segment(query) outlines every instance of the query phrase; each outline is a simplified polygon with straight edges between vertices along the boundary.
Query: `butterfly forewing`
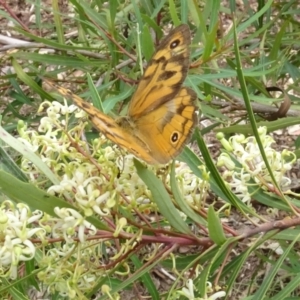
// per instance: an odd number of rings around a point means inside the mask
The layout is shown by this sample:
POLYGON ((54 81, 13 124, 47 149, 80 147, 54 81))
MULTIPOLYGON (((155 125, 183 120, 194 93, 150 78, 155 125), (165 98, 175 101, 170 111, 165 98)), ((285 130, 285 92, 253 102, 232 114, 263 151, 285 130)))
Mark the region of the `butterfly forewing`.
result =
POLYGON ((130 119, 126 117, 119 118, 117 121, 101 112, 89 103, 85 101, 80 97, 74 94, 69 90, 59 86, 50 81, 44 80, 47 84, 58 91, 62 95, 67 99, 72 100, 77 106, 85 111, 88 115, 90 120, 93 124, 96 129, 102 133, 109 139, 121 147, 127 149, 131 153, 149 163, 154 163, 150 149, 148 149, 148 145, 143 142, 142 140, 137 138, 133 131, 134 125, 130 123, 130 119))
POLYGON ((128 115, 133 119, 138 119, 142 116, 154 110, 166 102, 171 100, 175 97, 187 75, 189 64, 189 57, 190 55, 189 46, 191 42, 191 37, 189 27, 186 25, 180 25, 180 26, 171 31, 168 36, 163 39, 149 63, 141 80, 131 100, 129 108, 128 115))

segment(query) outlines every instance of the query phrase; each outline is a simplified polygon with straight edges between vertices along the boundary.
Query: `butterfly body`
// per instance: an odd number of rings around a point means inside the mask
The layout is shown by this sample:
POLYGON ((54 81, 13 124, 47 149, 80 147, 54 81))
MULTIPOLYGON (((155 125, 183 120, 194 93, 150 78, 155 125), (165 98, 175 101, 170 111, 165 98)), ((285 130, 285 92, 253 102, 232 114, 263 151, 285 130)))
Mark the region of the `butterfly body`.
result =
POLYGON ((150 164, 165 164, 178 155, 189 140, 197 123, 197 118, 196 93, 192 90, 186 87, 182 87, 183 82, 186 78, 189 66, 189 46, 191 42, 191 37, 189 29, 187 25, 181 25, 171 31, 169 35, 161 42, 149 63, 142 78, 139 83, 136 91, 133 96, 129 105, 127 116, 121 117, 114 119, 106 115, 91 105, 69 91, 62 88, 57 88, 60 93, 69 98, 78 106, 87 112, 91 121, 98 130, 105 134, 108 139, 150 164))

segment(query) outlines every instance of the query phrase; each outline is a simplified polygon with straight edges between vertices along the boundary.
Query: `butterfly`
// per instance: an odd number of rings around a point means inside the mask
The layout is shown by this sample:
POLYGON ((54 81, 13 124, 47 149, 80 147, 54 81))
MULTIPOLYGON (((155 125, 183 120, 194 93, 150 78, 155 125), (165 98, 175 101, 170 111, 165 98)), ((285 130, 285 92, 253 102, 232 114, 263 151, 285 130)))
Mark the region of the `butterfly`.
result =
POLYGON ((130 102, 127 115, 113 119, 100 111, 90 104, 68 90, 46 81, 51 86, 67 99, 71 99, 76 105, 87 113, 93 125, 109 139, 135 156, 150 164, 165 164, 179 155, 190 139, 197 122, 197 115, 196 94, 191 88, 181 86, 187 75, 189 67, 191 36, 188 25, 183 24, 175 28, 163 39, 149 62, 147 67, 130 102))

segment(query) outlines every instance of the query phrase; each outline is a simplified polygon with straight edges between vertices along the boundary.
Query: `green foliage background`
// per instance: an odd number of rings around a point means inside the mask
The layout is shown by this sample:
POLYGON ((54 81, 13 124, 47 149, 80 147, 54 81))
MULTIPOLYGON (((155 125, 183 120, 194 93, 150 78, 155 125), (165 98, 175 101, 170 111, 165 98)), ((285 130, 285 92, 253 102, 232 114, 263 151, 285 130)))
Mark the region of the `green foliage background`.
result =
MULTIPOLYGON (((185 203, 175 178, 174 165, 168 172, 170 178, 170 188, 166 188, 160 177, 141 163, 135 162, 137 173, 152 193, 152 199, 163 218, 161 223, 171 225, 168 233, 162 231, 164 251, 146 263, 140 255, 140 248, 126 256, 127 262, 130 266, 130 274, 121 278, 118 274, 123 265, 107 270, 109 276, 98 279, 93 289, 80 295, 80 299, 89 299, 94 294, 105 300, 108 294, 97 293, 104 284, 110 286, 113 300, 125 289, 134 293, 141 284, 145 289, 144 293, 154 299, 175 299, 175 291, 182 289, 187 275, 193 277, 195 300, 214 294, 219 288, 227 292, 226 299, 298 299, 300 275, 298 246, 299 232, 296 221, 280 228, 275 226, 266 227, 263 235, 253 234, 250 241, 237 230, 234 236, 221 220, 231 214, 253 220, 261 225, 275 223, 275 218, 267 221, 237 197, 223 180, 203 137, 215 130, 222 131, 227 135, 234 133, 253 134, 256 138, 263 157, 270 172, 274 188, 278 193, 268 191, 262 186, 249 188, 253 194, 253 201, 272 209, 277 209, 292 217, 298 217, 299 200, 283 194, 272 173, 262 146, 257 129, 260 124, 266 126, 269 132, 299 123, 299 61, 298 49, 300 45, 299 1, 242 1, 239 7, 235 1, 158 0, 146 1, 91 1, 69 0, 63 5, 54 0, 49 6, 38 0, 34 2, 25 1, 28 6, 33 5, 35 22, 23 22, 5 2, 0 13, 2 19, 14 23, 14 28, 6 28, 19 40, 29 41, 27 45, 1 46, 1 65, 10 67, 8 72, 0 75, 2 123, 0 130, 1 146, 1 169, 0 173, 1 201, 8 198, 29 205, 31 209, 39 209, 52 216, 55 207, 72 207, 63 198, 46 195, 46 186, 59 181, 37 156, 27 151, 13 136, 17 135, 18 121, 26 122, 28 127, 36 127, 41 117, 36 113, 41 102, 56 99, 42 85, 43 78, 49 78, 68 88, 106 113, 115 116, 126 111, 126 106, 134 90, 134 83, 140 78, 143 65, 152 55, 157 41, 163 36, 163 30, 184 23, 189 24, 193 37, 191 69, 185 84, 193 88, 198 96, 201 113, 213 123, 210 127, 195 132, 194 140, 202 156, 187 148, 180 157, 198 178, 206 178, 207 174, 214 199, 222 199, 223 209, 219 211, 213 203, 204 205, 196 212, 185 203), (264 113, 278 110, 273 104, 283 100, 274 98, 266 90, 266 86, 280 86, 293 102, 288 117, 266 122, 262 117, 264 113), (44 188, 35 186, 20 170, 20 156, 25 156, 38 166, 48 181, 44 188), (153 270, 158 264, 174 272, 175 279, 169 290, 157 290, 153 278, 153 270), (182 255, 177 252, 176 243, 169 245, 166 237, 176 238, 188 236, 190 246, 197 246, 197 251, 182 255), (220 110, 223 104, 242 107, 247 114, 236 113, 234 120, 220 110), (249 281, 245 283, 241 277, 253 254, 257 264, 250 269, 249 281), (284 251, 280 256, 263 245, 275 240, 284 251), (192 225, 205 228, 206 236, 198 236, 191 232, 192 225), (179 218, 178 209, 187 215, 186 222, 179 218), (213 283, 212 290, 208 289, 207 282, 213 283), (246 120, 244 124, 238 126, 239 120, 246 120), (269 273, 264 271, 266 265, 270 267, 269 273), (206 166, 207 173, 202 170, 200 166, 206 166), (42 47, 48 50, 41 52, 42 47)), ((25 273, 14 282, 2 277, 0 292, 16 299, 28 299, 27 293, 29 286, 39 286, 36 274, 42 270, 37 270, 38 255, 36 260, 26 264, 25 273)), ((87 219, 100 230, 111 232, 105 221, 92 216, 87 219)), ((153 233, 145 231, 149 236, 152 245, 160 244, 153 233)), ((60 299, 59 294, 51 293, 51 299, 60 299)), ((115 239, 111 239, 111 243, 123 243, 122 239, 115 239)), ((89 133, 88 141, 99 134, 89 133)), ((148 245, 143 239, 140 244, 148 245)))

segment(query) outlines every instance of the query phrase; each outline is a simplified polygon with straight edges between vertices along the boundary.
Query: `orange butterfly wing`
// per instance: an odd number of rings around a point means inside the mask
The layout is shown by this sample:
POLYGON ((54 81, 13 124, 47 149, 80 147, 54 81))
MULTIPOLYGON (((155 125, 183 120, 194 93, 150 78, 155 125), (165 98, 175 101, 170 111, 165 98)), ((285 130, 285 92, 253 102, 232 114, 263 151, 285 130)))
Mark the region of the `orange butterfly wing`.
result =
POLYGON ((177 156, 191 137, 194 128, 197 123, 196 101, 197 97, 194 91, 185 87, 181 87, 188 73, 190 53, 189 47, 191 43, 191 37, 189 27, 183 24, 171 31, 167 37, 163 39, 150 61, 140 82, 131 100, 129 108, 128 115, 135 125, 134 134, 147 145, 147 150, 156 162, 162 164, 177 156))
POLYGON ((162 40, 153 56, 149 62, 144 74, 139 83, 130 103, 128 113, 129 117, 136 120, 154 110, 175 97, 187 75, 189 64, 189 59, 190 53, 189 46, 191 42, 191 37, 188 25, 184 24, 174 29, 162 40))
POLYGON ((172 101, 167 102, 145 116, 137 120, 136 129, 136 135, 140 135, 140 139, 148 146, 151 156, 157 163, 164 164, 175 158, 181 152, 183 148, 190 139, 197 122, 197 110, 196 103, 197 96, 195 92, 189 88, 183 87, 177 95, 172 101))

